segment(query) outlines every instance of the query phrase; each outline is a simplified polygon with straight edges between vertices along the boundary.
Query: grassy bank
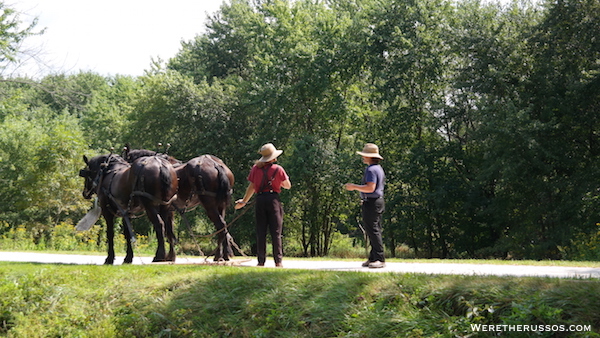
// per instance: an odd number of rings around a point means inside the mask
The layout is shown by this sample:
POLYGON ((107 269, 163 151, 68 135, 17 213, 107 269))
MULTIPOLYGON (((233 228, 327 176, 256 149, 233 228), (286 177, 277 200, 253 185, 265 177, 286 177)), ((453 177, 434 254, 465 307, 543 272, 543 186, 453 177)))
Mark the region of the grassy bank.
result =
MULTIPOLYGON (((213 266, 83 266, 0 263, 0 335, 11 337, 348 337, 487 337, 491 332, 475 332, 471 324, 515 325, 536 325, 540 328, 570 329, 570 325, 588 325, 594 332, 539 332, 541 337, 581 337, 600 336, 600 283, 596 280, 457 276, 290 270, 213 266)), ((530 337, 533 333, 513 331, 501 334, 510 337, 530 337)))

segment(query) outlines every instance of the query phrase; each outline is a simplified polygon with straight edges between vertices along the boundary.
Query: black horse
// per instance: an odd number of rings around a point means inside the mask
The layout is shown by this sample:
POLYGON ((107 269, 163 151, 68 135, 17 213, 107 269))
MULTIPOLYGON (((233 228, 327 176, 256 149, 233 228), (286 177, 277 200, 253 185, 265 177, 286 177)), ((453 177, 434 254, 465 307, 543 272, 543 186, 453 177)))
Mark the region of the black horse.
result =
POLYGON ((214 259, 215 261, 228 260, 233 254, 229 241, 230 237, 225 219, 226 210, 231 200, 232 190, 234 183, 234 175, 221 159, 212 155, 203 155, 192 159, 184 164, 174 158, 164 154, 158 154, 152 150, 138 149, 130 150, 126 146, 122 155, 129 161, 133 161, 142 156, 161 156, 173 164, 179 182, 178 187, 177 198, 172 205, 183 217, 185 212, 193 209, 199 205, 203 206, 209 219, 213 222, 218 232, 218 245, 214 259))
POLYGON ((170 205, 176 198, 177 184, 177 176, 173 167, 169 162, 159 157, 141 157, 130 164, 118 155, 110 154, 97 156, 90 159, 84 156, 86 168, 80 171, 80 176, 85 178, 83 197, 89 200, 95 193, 98 197, 99 205, 107 224, 107 233, 108 255, 104 264, 113 264, 115 256, 114 249, 114 217, 123 217, 124 221, 123 231, 127 242, 126 256, 123 263, 131 263, 133 259, 132 241, 134 240, 134 233, 130 221, 130 217, 135 214, 145 212, 154 226, 158 242, 158 246, 153 261, 175 261, 176 255, 174 250, 175 240, 173 228, 173 212, 170 205), (165 247, 165 233, 170 245, 170 249, 167 255, 165 247))

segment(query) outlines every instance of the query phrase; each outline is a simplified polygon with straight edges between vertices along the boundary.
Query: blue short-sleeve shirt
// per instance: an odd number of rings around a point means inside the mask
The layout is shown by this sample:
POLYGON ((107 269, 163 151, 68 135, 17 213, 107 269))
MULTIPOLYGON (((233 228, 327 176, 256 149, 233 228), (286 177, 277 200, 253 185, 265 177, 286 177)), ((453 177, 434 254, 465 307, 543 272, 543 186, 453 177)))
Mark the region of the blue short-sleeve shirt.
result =
POLYGON ((370 164, 365 170, 362 182, 363 185, 369 182, 374 182, 376 185, 375 191, 372 193, 360 193, 361 198, 378 198, 384 196, 385 174, 383 168, 378 164, 370 164))

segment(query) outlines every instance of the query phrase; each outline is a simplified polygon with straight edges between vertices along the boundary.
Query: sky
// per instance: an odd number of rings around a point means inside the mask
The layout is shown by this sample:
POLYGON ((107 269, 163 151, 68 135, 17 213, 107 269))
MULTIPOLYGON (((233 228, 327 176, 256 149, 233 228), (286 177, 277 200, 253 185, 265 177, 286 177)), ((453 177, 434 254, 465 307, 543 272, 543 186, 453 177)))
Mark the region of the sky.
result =
POLYGON ((153 59, 161 59, 165 61, 175 56, 180 49, 182 41, 191 41, 195 36, 204 32, 208 16, 214 14, 221 6, 223 0, 106 0, 99 1, 84 0, 8 0, 4 3, 21 13, 19 19, 28 25, 34 17, 38 18, 37 30, 46 29, 43 35, 28 38, 22 48, 28 56, 20 58, 24 63, 15 72, 33 77, 46 75, 50 73, 77 73, 81 71, 91 71, 105 76, 124 75, 138 76, 149 70, 153 59))

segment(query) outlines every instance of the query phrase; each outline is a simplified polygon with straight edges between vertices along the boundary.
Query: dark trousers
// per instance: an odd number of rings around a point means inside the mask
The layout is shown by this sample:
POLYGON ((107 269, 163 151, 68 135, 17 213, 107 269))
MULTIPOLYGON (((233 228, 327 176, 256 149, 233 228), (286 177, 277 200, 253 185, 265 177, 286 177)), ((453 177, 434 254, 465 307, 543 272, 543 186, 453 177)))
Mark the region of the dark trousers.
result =
POLYGON ((383 198, 370 198, 362 201, 362 214, 365 230, 369 238, 371 246, 371 250, 369 255, 368 260, 372 262, 377 261, 385 262, 383 241, 382 240, 382 215, 385 210, 385 203, 383 198))
POLYGON ((255 211, 256 217, 257 251, 258 264, 264 264, 266 260, 266 243, 267 232, 270 232, 272 241, 273 255, 275 263, 281 263, 283 255, 282 240, 283 218, 283 209, 278 193, 263 193, 257 195, 255 211))

